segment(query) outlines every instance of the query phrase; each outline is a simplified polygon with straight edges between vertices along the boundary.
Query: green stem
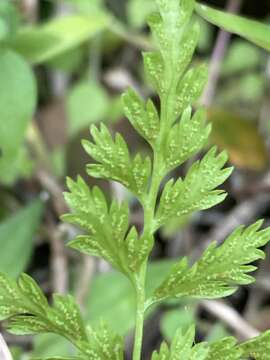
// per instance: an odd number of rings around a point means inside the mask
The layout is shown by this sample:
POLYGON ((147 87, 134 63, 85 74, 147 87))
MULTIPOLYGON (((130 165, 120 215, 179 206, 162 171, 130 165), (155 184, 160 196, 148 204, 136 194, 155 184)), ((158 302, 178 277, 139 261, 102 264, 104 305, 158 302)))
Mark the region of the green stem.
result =
MULTIPOLYGON (((161 111, 160 118, 161 128, 154 152, 153 167, 151 184, 143 205, 144 209, 144 227, 143 236, 152 237, 154 232, 154 228, 153 224, 155 215, 155 210, 159 188, 164 174, 165 169, 161 151, 167 136, 167 132, 170 127, 169 122, 172 117, 173 117, 171 104, 174 99, 175 93, 175 87, 172 69, 169 69, 168 79, 169 77, 171 79, 167 94, 161 100, 161 111)), ((145 285, 148 259, 146 259, 142 267, 135 284, 137 297, 136 325, 135 334, 133 354, 133 360, 140 360, 141 356, 143 336, 144 314, 147 302, 145 295, 145 285)))
POLYGON ((147 260, 143 265, 137 281, 137 301, 136 322, 135 339, 134 341, 133 360, 140 360, 141 358, 142 343, 143 337, 144 316, 145 300, 145 278, 146 276, 147 260))

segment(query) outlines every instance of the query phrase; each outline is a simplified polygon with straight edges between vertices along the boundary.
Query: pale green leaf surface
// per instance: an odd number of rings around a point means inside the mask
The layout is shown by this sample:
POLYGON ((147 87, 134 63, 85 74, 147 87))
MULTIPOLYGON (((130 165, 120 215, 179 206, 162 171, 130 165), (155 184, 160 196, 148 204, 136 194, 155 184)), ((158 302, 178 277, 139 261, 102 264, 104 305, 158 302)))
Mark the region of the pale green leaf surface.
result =
POLYGON ((33 238, 40 222, 43 209, 43 203, 39 200, 37 200, 19 211, 12 216, 0 223, 0 245, 1 249, 0 258, 0 271, 6 273, 15 278, 23 271, 25 270, 31 257, 33 246, 33 238))
POLYGON ((68 121, 69 134, 72 138, 80 131, 89 126, 93 123, 100 121, 104 119, 107 113, 109 104, 109 99, 107 94, 100 84, 93 82, 82 82, 75 85, 70 91, 67 97, 66 105, 68 121))
POLYGON ((0 146, 1 150, 0 165, 1 171, 0 180, 6 183, 13 182, 23 169, 25 157, 22 150, 23 143, 28 125, 32 119, 36 103, 36 87, 35 80, 30 67, 21 56, 10 50, 2 50, 0 54, 0 81, 2 88, 0 95, 1 121, 0 124, 0 146))
POLYGON ((197 3, 195 8, 198 14, 213 24, 218 26, 226 30, 226 31, 234 33, 243 37, 261 47, 269 51, 270 51, 270 26, 254 20, 249 19, 236 15, 224 12, 202 4, 197 3))
POLYGON ((127 117, 133 126, 142 137, 146 140, 153 146, 159 134, 160 128, 159 120, 159 116, 155 106, 151 100, 148 100, 147 104, 145 105, 142 99, 130 88, 123 96, 124 112, 127 117))
POLYGON ((183 113, 180 121, 174 125, 171 129, 169 133, 166 141, 166 145, 164 151, 164 160, 168 171, 169 171, 182 164, 190 158, 200 151, 207 142, 211 129, 211 125, 206 125, 206 113, 202 110, 197 111, 192 117, 192 110, 189 106, 183 113))
POLYGON ((23 29, 21 29, 12 43, 12 47, 32 63, 39 64, 49 60, 56 56, 73 48, 88 40, 98 32, 107 27, 109 21, 107 16, 100 14, 97 16, 78 16, 80 15, 65 16, 61 18, 55 19, 39 27, 30 27, 23 29))
MULTIPOLYGON (((113 330, 121 335, 126 335, 135 326, 135 317, 136 305, 134 295, 134 291, 128 279, 118 272, 112 270, 112 272, 101 274, 95 277, 91 286, 87 302, 87 309, 86 318, 93 326, 97 326, 102 318, 113 330), (106 289, 106 296, 104 296, 104 289, 106 289)), ((173 263, 171 260, 150 262, 147 269, 146 288, 146 292, 147 296, 153 293, 154 289, 161 283, 169 272, 173 263)), ((146 318, 151 314, 155 307, 151 307, 150 311, 145 314, 146 318)))
POLYGON ((177 331, 171 343, 170 349, 164 341, 160 348, 159 352, 155 351, 152 356, 151 360, 177 360, 181 359, 186 360, 206 360, 209 350, 205 343, 201 343, 194 345, 195 329, 192 325, 184 335, 181 329, 177 331))
POLYGON ((245 356, 254 358, 254 360, 269 360, 270 358, 270 331, 267 331, 254 338, 239 345, 240 350, 242 350, 244 355, 245 356))
POLYGON ((157 301, 171 297, 178 297, 187 296, 197 298, 218 298, 227 296, 235 292, 238 285, 243 285, 252 283, 254 278, 247 274, 257 269, 256 266, 250 264, 259 259, 264 258, 265 254, 259 248, 265 245, 270 239, 270 228, 260 230, 263 221, 259 221, 245 229, 242 225, 238 228, 219 246, 214 242, 206 249, 200 259, 190 268, 186 258, 184 258, 172 268, 171 272, 165 281, 159 287, 155 292, 154 300, 157 301))
POLYGON ((129 230, 129 211, 127 203, 118 204, 115 200, 109 207, 104 195, 99 188, 94 187, 92 192, 82 178, 78 177, 77 182, 68 179, 68 186, 71 193, 65 193, 65 198, 73 213, 63 216, 64 220, 80 226, 80 227, 86 231, 86 235, 80 235, 70 243, 70 247, 74 248, 84 253, 102 257, 113 265, 115 268, 124 273, 129 274, 140 266, 152 247, 152 239, 139 238, 137 230, 133 227, 129 230))
POLYGON ((87 166, 87 171, 90 176, 112 180, 122 183, 123 185, 141 199, 144 195, 147 189, 151 168, 151 162, 149 157, 144 158, 139 154, 132 158, 127 145, 122 136, 118 132, 113 139, 108 129, 104 124, 101 124, 100 129, 95 126, 91 126, 91 133, 93 138, 93 142, 83 141, 84 150, 98 163, 92 163, 87 166))
POLYGON ((236 339, 232 337, 227 337, 209 344, 209 352, 207 358, 206 356, 206 360, 242 360, 242 356, 243 352, 240 348, 236 346, 236 339))
POLYGON ((211 148, 201 161, 197 161, 192 165, 184 179, 179 178, 176 182, 172 179, 168 181, 164 188, 161 196, 160 203, 155 216, 155 228, 158 228, 173 218, 179 218, 200 210, 208 209, 221 202, 226 197, 226 193, 222 190, 216 190, 216 188, 224 182, 231 173, 232 169, 230 168, 223 168, 227 160, 227 156, 225 152, 216 155, 216 148, 211 148))

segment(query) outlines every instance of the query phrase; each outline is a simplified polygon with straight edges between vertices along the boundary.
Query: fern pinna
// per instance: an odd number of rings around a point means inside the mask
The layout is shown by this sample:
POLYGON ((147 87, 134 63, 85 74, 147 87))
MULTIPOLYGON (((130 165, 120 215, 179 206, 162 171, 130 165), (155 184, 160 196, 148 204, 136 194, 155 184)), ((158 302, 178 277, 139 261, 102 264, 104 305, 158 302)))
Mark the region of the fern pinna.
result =
MULTIPOLYGON (((193 112, 191 106, 199 97, 207 79, 207 68, 204 64, 189 67, 199 36, 199 26, 191 19, 195 4, 193 0, 156 0, 157 12, 150 17, 149 23, 157 49, 143 54, 145 69, 148 79, 160 98, 160 110, 150 99, 146 102, 131 88, 122 95, 125 114, 135 129, 151 147, 153 156, 131 155, 126 142, 120 134, 113 136, 105 125, 91 127, 92 140, 83 142, 84 148, 95 162, 88 165, 87 171, 90 176, 120 182, 140 201, 144 214, 144 225, 142 233, 129 223, 130 217, 128 203, 113 200, 109 205, 103 192, 97 187, 90 189, 81 176, 75 181, 68 179, 69 192, 64 195, 73 213, 64 215, 62 219, 83 228, 84 234, 70 242, 69 246, 86 254, 103 258, 129 279, 134 288, 137 302, 136 325, 134 340, 133 360, 141 360, 144 315, 148 308, 167 299, 187 297, 200 299, 225 297, 236 291, 238 285, 247 285, 255 280, 249 273, 255 270, 254 261, 264 257, 264 252, 260 249, 270 240, 270 228, 261 230, 262 222, 258 222, 248 227, 239 227, 219 247, 214 241, 192 266, 186 257, 176 263, 150 297, 146 298, 145 281, 149 257, 154 244, 154 236, 156 231, 173 220, 182 218, 197 211, 208 209, 224 200, 226 193, 218 188, 231 174, 233 168, 225 167, 227 159, 226 153, 218 153, 217 148, 210 148, 203 157, 192 165, 184 178, 168 179, 172 171, 205 148, 211 128, 207 123, 205 111, 201 109, 193 112), (160 184, 166 181, 162 190, 160 184)), ((78 307, 71 296, 54 295, 53 302, 49 303, 36 283, 26 275, 22 275, 17 282, 1 273, 0 278, 0 320, 7 320, 7 329, 13 334, 31 334, 49 332, 61 335, 71 342, 78 351, 73 360, 120 360, 124 358, 124 341, 104 325, 94 330, 84 323, 78 307)), ((159 350, 153 353, 152 360, 236 360, 253 358, 257 360, 270 359, 270 332, 266 332, 251 340, 240 344, 232 336, 212 343, 194 343, 195 327, 191 327, 187 332, 177 331, 170 347, 164 341, 159 350)))

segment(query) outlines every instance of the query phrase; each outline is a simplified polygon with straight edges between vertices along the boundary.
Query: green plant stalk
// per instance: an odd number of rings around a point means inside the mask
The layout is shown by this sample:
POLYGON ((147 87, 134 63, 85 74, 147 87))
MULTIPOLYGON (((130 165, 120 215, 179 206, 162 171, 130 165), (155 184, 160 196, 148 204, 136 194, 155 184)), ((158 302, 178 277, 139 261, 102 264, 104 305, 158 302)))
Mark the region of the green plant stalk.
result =
MULTIPOLYGON (((156 203, 160 184, 165 174, 164 171, 164 164, 161 155, 161 148, 166 137, 166 131, 167 129, 166 124, 169 120, 171 116, 171 104, 174 100, 175 92, 171 90, 173 87, 171 88, 161 102, 161 113, 160 118, 161 128, 160 135, 157 141, 157 145, 154 150, 153 173, 149 192, 143 204, 144 212, 144 231, 142 236, 147 236, 152 237, 154 232, 154 220, 156 203)), ((147 308, 147 300, 145 297, 145 285, 148 259, 146 259, 144 264, 143 264, 135 285, 136 287, 137 300, 136 321, 134 345, 133 356, 133 360, 140 360, 141 356, 143 335, 144 317, 144 313, 147 308)))

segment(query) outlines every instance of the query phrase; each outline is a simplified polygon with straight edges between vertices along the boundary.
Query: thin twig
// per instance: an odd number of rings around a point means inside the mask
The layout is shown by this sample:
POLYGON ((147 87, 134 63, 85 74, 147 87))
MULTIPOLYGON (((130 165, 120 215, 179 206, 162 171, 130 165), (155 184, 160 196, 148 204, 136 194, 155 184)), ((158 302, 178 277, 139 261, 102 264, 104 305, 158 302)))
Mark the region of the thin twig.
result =
MULTIPOLYGON (((201 104, 205 106, 209 106, 212 104, 216 90, 217 85, 223 60, 231 37, 231 34, 221 29, 218 33, 214 49, 211 58, 210 62, 209 71, 208 83, 201 98, 201 104)), ((229 0, 225 10, 235 14, 239 12, 242 4, 242 0, 229 0)))
POLYGON ((94 258, 86 255, 84 255, 82 259, 83 259, 82 269, 80 269, 80 274, 79 281, 76 294, 76 299, 79 304, 82 308, 84 308, 86 300, 89 294, 89 291, 95 268, 95 265, 94 258))
POLYGON ((3 360, 12 360, 12 356, 4 339, 2 335, 0 333, 0 359, 3 360))
POLYGON ((219 319, 223 322, 230 328, 236 332, 242 340, 247 340, 254 337, 259 335, 259 331, 247 322, 238 312, 228 305, 221 301, 211 300, 205 300, 200 303, 207 311, 219 319))
POLYGON ((60 216, 67 212, 68 210, 67 206, 64 200, 63 194, 63 190, 62 188, 54 176, 44 169, 38 169, 36 172, 36 176, 43 188, 47 190, 51 196, 54 207, 54 211, 55 210, 57 215, 60 216))

